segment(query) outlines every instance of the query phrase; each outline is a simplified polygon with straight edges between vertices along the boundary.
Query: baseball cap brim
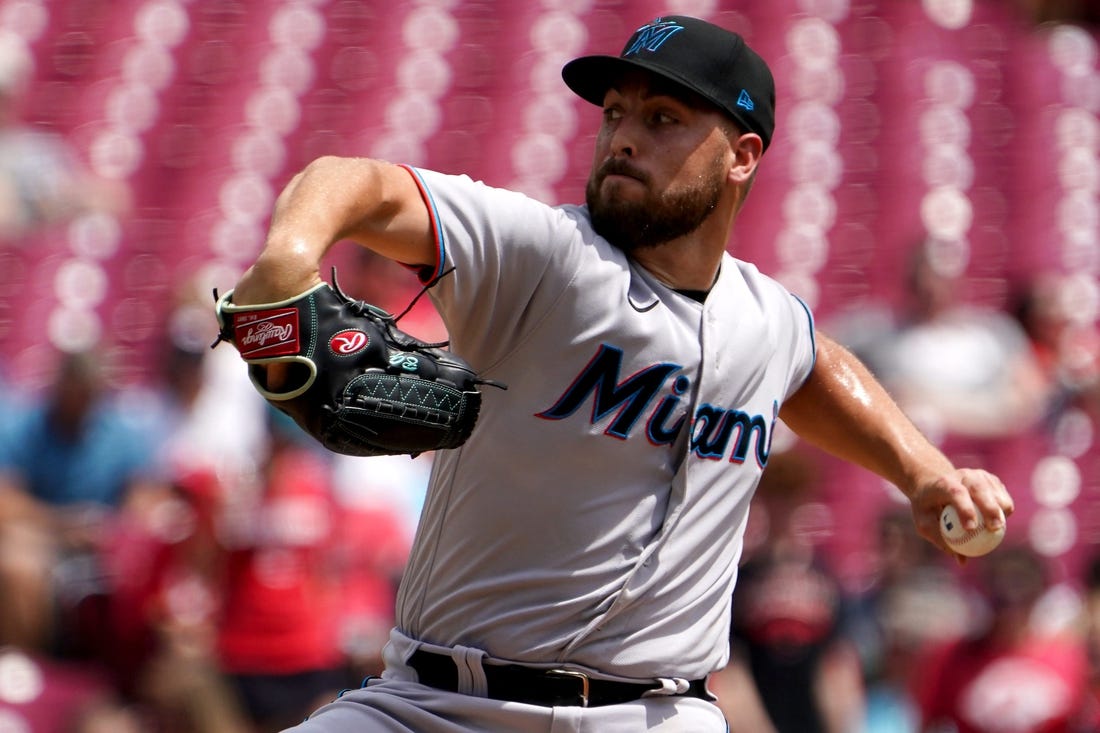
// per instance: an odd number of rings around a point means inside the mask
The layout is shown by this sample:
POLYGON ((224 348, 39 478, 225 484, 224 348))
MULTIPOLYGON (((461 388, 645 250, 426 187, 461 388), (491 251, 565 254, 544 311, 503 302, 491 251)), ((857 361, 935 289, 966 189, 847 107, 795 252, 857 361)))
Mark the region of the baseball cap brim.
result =
MULTIPOLYGON (((633 70, 643 70, 673 81, 691 91, 700 94, 686 79, 679 78, 674 73, 645 62, 607 55, 590 55, 574 59, 565 64, 562 70, 563 80, 572 91, 585 100, 598 106, 602 106, 606 92, 625 74, 633 70)), ((722 106, 719 100, 707 99, 718 106, 722 106)))
POLYGON ((753 130, 754 125, 747 120, 721 96, 702 87, 671 69, 650 62, 607 55, 588 55, 571 60, 562 67, 562 77, 568 87, 584 100, 602 107, 606 93, 628 72, 638 70, 649 72, 672 82, 712 104, 735 121, 743 130, 753 130))

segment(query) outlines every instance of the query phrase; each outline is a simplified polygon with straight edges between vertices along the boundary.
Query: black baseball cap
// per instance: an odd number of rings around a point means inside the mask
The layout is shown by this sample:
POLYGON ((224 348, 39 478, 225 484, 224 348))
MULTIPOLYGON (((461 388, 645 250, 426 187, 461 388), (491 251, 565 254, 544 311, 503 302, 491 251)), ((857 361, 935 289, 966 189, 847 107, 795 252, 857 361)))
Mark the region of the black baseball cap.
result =
POLYGON ((590 103, 602 106, 605 93, 623 73, 633 69, 643 69, 679 84, 714 104, 746 130, 760 135, 765 150, 770 143, 774 129, 775 87, 771 72, 765 61, 736 33, 694 17, 671 15, 657 18, 636 30, 619 56, 601 55, 582 56, 569 62, 562 68, 562 77, 571 90, 590 103))

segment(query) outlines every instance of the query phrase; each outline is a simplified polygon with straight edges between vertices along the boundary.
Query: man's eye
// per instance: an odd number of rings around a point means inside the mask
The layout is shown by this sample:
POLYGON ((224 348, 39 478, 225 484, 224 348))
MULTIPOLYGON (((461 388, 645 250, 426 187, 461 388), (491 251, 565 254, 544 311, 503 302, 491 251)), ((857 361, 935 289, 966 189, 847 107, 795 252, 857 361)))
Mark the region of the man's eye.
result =
POLYGON ((667 113, 662 112, 654 113, 653 120, 655 124, 664 125, 673 124, 679 121, 675 117, 667 113))
POLYGON ((617 108, 612 107, 608 107, 603 110, 603 115, 605 120, 615 120, 619 119, 622 115, 621 111, 617 108))

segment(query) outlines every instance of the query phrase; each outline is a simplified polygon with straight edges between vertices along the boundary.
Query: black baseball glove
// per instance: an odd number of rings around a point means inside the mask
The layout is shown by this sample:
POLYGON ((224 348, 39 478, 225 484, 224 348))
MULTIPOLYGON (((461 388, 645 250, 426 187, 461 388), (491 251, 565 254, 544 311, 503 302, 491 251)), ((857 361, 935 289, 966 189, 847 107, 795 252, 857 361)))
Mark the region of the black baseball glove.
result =
POLYGON ((365 302, 352 300, 340 290, 333 271, 333 286, 323 282, 293 298, 273 303, 239 306, 232 303, 232 290, 214 300, 220 331, 214 346, 223 341, 232 341, 246 362, 253 385, 270 404, 293 418, 300 427, 332 452, 358 456, 409 454, 460 447, 472 433, 480 411, 481 395, 477 388, 481 384, 501 385, 480 378, 469 364, 439 344, 424 343, 397 328, 394 316, 365 302), (288 376, 284 384, 268 385, 265 365, 286 364, 288 376))

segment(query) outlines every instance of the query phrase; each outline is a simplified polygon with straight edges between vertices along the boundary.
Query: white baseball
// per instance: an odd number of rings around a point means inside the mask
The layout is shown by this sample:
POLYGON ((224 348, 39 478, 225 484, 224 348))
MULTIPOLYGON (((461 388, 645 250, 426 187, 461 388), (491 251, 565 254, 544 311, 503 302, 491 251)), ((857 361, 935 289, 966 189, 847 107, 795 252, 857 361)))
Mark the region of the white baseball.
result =
POLYGON ((1005 526, 995 531, 991 531, 986 528, 984 519, 979 512, 979 526, 967 532, 953 505, 947 505, 941 513, 940 524, 941 534, 948 546, 958 554, 969 557, 976 557, 984 555, 990 552, 998 546, 1004 538, 1005 532, 1005 526))

